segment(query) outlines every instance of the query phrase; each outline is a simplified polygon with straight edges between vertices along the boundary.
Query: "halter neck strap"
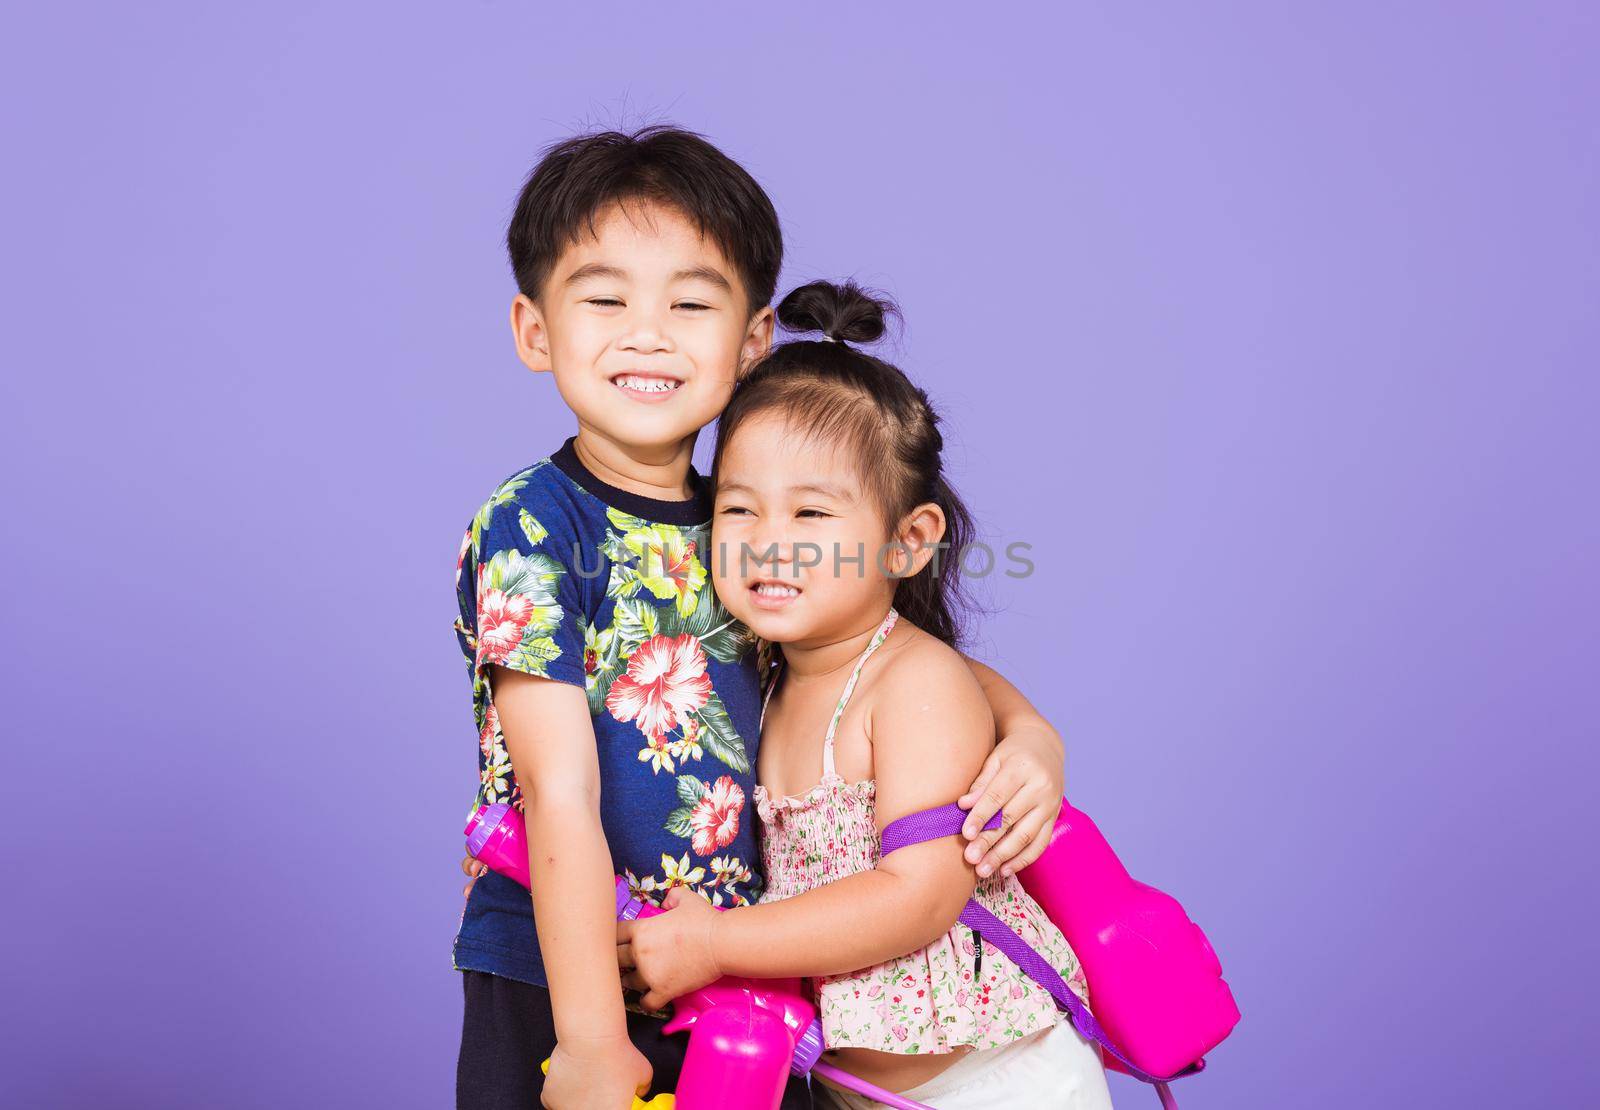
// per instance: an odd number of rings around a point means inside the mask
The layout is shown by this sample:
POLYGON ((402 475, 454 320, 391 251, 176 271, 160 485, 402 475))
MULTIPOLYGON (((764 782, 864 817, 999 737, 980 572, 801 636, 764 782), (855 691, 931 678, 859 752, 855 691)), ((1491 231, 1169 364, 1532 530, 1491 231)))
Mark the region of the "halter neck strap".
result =
POLYGON ((891 607, 883 621, 858 659, 831 718, 824 738, 823 755, 823 778, 835 775, 834 754, 834 740, 838 725, 857 684, 866 661, 882 644, 892 630, 898 618, 898 612, 891 607))
MULTIPOLYGON (((824 740, 823 757, 823 778, 836 774, 834 762, 834 739, 838 725, 849 700, 853 693, 864 665, 868 659, 887 638, 898 619, 897 611, 891 608, 856 662, 827 728, 824 740)), ((778 672, 773 675, 762 703, 761 718, 763 725, 767 708, 780 680, 784 664, 780 660, 778 672)))

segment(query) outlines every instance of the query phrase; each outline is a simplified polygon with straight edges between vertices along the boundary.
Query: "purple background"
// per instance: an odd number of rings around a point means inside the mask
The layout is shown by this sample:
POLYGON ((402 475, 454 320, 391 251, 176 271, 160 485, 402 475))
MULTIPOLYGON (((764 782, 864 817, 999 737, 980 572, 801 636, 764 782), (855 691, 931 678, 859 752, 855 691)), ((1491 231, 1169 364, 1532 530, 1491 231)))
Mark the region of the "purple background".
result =
MULTIPOLYGON (((1597 30, 1592 4, 1231 5, 1227 12, 987 8, 541 7, 486 2, 450 5, 35 5, 11 21, 5 43, 5 528, 5 942, 0 1102, 37 1107, 442 1107, 450 1101, 461 992, 447 953, 459 910, 458 827, 475 782, 468 689, 450 630, 452 561, 469 514, 500 477, 556 446, 570 425, 549 384, 520 370, 508 333, 503 221, 538 148, 582 125, 665 116, 711 135, 773 192, 789 238, 786 282, 852 273, 897 295, 909 324, 892 353, 945 404, 957 478, 993 537, 1035 544, 1036 576, 993 580, 982 654, 1011 675, 1068 734, 1070 787, 1142 877, 1175 891, 1217 942, 1246 1019, 1181 1098, 1191 1108, 1552 1105, 1584 1088, 1598 967, 1593 912, 1596 597, 1597 30)), ((1154 1104, 1127 1080, 1114 1081, 1122 1106, 1154 1104)))

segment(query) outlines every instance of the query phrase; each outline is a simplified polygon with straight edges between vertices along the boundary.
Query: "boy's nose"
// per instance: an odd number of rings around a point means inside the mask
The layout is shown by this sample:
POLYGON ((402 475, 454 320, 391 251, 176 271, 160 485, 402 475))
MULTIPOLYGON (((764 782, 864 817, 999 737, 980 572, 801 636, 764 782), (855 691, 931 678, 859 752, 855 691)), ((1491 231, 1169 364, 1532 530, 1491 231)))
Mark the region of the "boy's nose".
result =
POLYGON ((653 314, 639 313, 628 318, 619 345, 624 349, 638 353, 651 354, 671 351, 673 346, 668 329, 653 314))

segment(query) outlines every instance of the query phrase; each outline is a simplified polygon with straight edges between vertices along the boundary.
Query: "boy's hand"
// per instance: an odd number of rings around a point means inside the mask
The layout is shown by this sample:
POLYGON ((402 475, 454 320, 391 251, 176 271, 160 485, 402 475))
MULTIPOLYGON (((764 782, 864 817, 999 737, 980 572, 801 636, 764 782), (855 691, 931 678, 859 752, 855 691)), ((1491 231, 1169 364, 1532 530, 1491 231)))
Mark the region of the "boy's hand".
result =
POLYGON ((582 1041, 561 1040, 557 1043, 548 1065, 541 1100, 543 1106, 555 1110, 631 1110, 634 1098, 647 1093, 652 1077, 652 1066, 625 1035, 582 1041))
POLYGON ((462 889, 463 899, 467 898, 477 878, 484 874, 488 869, 487 865, 469 855, 462 860, 462 870, 470 878, 462 889))
POLYGON ((957 802, 970 811, 962 831, 970 842, 964 854, 968 864, 976 864, 979 878, 986 878, 998 870, 1008 877, 1035 861, 1048 845, 1050 832, 1060 809, 1064 786, 1060 742, 1052 730, 1032 728, 1008 734, 991 753, 970 789, 957 802), (981 831, 997 810, 1003 814, 1000 829, 981 831))
POLYGON ((675 886, 661 903, 668 912, 645 919, 617 923, 617 956, 624 987, 645 993, 640 1003, 643 1009, 653 1012, 662 1010, 675 998, 716 981, 723 975, 716 961, 712 933, 719 912, 701 897, 675 886))

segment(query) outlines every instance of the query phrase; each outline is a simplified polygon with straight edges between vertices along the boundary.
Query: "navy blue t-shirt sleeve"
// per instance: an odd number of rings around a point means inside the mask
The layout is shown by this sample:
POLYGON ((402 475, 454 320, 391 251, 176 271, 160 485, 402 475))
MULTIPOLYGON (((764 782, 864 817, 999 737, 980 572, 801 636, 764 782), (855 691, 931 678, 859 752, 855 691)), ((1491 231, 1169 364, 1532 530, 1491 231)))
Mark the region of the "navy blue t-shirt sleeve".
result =
POLYGON ((470 599, 461 597, 463 611, 471 606, 476 638, 475 667, 480 674, 493 664, 581 687, 585 684, 584 656, 588 626, 576 560, 581 559, 577 526, 569 507, 543 496, 537 480, 509 490, 525 474, 501 487, 474 519, 469 582, 464 573, 459 592, 473 591, 470 599))

